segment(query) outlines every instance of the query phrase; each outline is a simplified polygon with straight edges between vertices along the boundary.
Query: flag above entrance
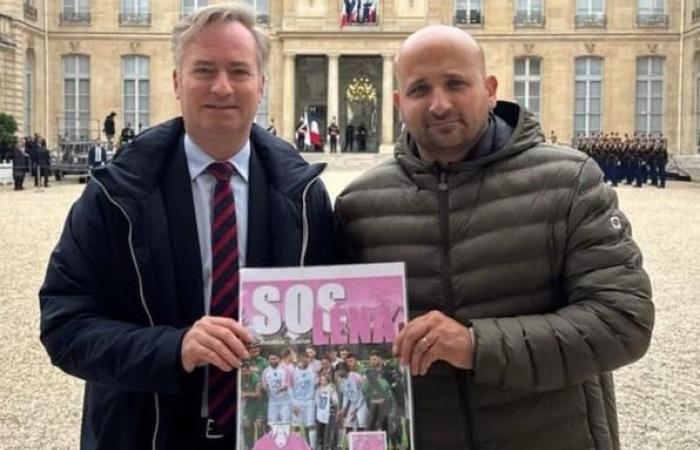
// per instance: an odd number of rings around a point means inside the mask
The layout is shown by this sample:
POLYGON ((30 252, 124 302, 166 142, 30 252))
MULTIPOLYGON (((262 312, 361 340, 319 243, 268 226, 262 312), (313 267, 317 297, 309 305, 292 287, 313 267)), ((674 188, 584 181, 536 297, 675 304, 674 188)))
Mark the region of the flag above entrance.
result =
POLYGON ((378 4, 380 0, 339 0, 341 11, 341 28, 347 25, 355 26, 370 25, 377 25, 377 18, 378 4))

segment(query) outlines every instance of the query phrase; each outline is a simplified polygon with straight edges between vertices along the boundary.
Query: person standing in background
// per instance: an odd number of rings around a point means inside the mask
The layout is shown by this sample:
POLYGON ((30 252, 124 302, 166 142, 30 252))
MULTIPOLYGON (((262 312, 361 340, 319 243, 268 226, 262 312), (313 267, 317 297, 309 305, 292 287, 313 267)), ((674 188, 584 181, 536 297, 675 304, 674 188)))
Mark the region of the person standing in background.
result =
POLYGON ((22 137, 13 150, 12 158, 13 160, 13 164, 12 168, 14 184, 14 190, 24 190, 23 184, 26 174, 29 169, 29 157, 26 152, 26 138, 22 137))

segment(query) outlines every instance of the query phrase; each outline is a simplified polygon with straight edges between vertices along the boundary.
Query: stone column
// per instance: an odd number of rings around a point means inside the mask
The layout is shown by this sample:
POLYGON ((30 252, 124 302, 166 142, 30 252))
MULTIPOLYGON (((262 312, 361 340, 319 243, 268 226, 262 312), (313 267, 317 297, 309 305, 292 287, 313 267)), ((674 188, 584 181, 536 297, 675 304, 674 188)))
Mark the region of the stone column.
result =
POLYGON ((280 136, 289 142, 294 144, 295 120, 295 77, 295 54, 291 53, 284 53, 283 91, 283 121, 280 136))
MULTIPOLYGON (((339 108, 339 54, 328 54, 328 80, 327 84, 328 88, 327 97, 327 116, 326 121, 328 127, 332 120, 335 116, 337 124, 339 108)), ((330 144, 328 143, 324 147, 324 152, 330 152, 330 144)), ((328 130, 319 130, 325 135, 328 130)))
POLYGON ((393 79, 393 54, 383 54, 383 76, 382 99, 382 140, 379 150, 380 153, 391 153, 394 147, 393 136, 393 92, 394 88, 393 79))

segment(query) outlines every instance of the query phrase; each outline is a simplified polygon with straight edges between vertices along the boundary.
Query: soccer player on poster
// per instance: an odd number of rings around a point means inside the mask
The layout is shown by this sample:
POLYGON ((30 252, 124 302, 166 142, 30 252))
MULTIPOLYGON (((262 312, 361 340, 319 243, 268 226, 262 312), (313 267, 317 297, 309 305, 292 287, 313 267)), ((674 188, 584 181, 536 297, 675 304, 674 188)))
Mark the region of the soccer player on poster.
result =
POLYGON ((315 446, 316 450, 336 450, 336 415, 339 404, 338 394, 334 384, 328 376, 323 374, 319 376, 319 383, 315 397, 317 438, 315 446))
POLYGON ((336 375, 339 376, 342 396, 342 408, 339 414, 339 422, 343 423, 345 428, 345 432, 356 431, 361 431, 367 429, 369 412, 367 407, 362 389, 362 385, 361 376, 355 372, 350 372, 346 362, 340 362, 336 368, 336 375))
POLYGON ((244 448, 248 448, 254 441, 257 433, 255 429, 257 420, 260 415, 260 409, 262 405, 262 386, 260 380, 260 374, 251 369, 249 362, 242 362, 241 369, 241 395, 244 414, 243 419, 243 434, 244 448))
POLYGON ((291 414, 291 400, 289 394, 289 381, 286 370, 280 366, 280 361, 279 356, 273 352, 268 355, 269 366, 263 372, 262 378, 263 388, 267 393, 268 397, 268 414, 267 421, 269 426, 277 424, 290 424, 291 414))
POLYGON ((312 367, 309 366, 309 356, 305 353, 300 353, 299 358, 299 366, 293 369, 290 391, 292 403, 292 424, 296 432, 303 426, 307 433, 306 439, 312 447, 316 440, 316 434, 314 412, 314 400, 317 381, 317 377, 312 367))

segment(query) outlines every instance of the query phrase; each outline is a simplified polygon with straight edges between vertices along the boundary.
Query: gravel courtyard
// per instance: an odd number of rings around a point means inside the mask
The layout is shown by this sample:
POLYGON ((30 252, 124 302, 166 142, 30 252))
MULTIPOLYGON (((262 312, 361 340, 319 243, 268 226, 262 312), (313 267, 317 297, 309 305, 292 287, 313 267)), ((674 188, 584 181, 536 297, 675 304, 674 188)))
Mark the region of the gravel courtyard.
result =
MULTIPOLYGON (((622 207, 633 223, 635 238, 644 252, 645 266, 652 278, 657 315, 656 329, 651 349, 643 360, 616 373, 617 395, 622 447, 631 450, 700 450, 700 305, 694 297, 700 294, 700 184, 671 182, 667 189, 621 187, 618 191, 622 207)), ((79 449, 79 425, 82 400, 82 383, 52 366, 38 339, 38 307, 37 292, 42 281, 48 257, 59 236, 66 213, 83 188, 73 179, 40 191, 29 188, 22 192, 14 192, 11 186, 0 187, 0 382, 0 449, 79 449)), ((358 172, 334 170, 324 176, 332 195, 336 195, 358 172)))

